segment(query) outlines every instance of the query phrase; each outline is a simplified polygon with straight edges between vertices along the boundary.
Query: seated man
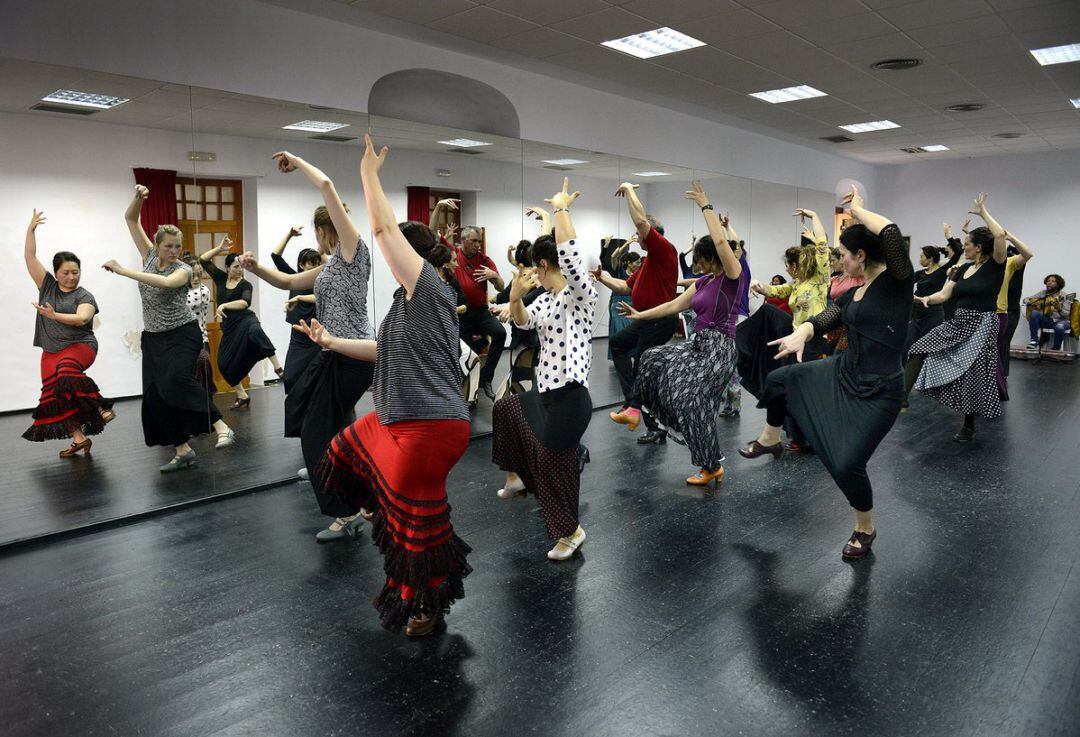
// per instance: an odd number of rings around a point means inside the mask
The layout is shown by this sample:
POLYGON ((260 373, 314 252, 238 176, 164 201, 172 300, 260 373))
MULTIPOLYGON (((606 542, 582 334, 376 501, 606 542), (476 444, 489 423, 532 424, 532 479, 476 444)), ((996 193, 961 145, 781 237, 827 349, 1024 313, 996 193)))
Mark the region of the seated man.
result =
POLYGON ((461 229, 460 247, 456 249, 458 261, 455 276, 460 285, 466 299, 466 310, 460 317, 460 335, 463 340, 470 342, 473 335, 482 335, 491 339, 486 360, 480 374, 480 388, 488 398, 494 400, 494 391, 491 384, 498 361, 502 354, 506 340, 506 330, 488 308, 488 284, 494 284, 496 291, 501 291, 505 285, 497 270, 495 263, 481 251, 482 241, 480 230, 472 225, 461 229))
POLYGON ((1054 332, 1053 350, 1060 350, 1065 336, 1070 330, 1070 311, 1075 300, 1075 294, 1066 294, 1062 291, 1065 285, 1064 278, 1056 274, 1050 274, 1043 280, 1046 289, 1026 299, 1025 304, 1032 308, 1029 321, 1030 335, 1029 348, 1037 348, 1039 344, 1039 333, 1041 328, 1052 328, 1054 332))

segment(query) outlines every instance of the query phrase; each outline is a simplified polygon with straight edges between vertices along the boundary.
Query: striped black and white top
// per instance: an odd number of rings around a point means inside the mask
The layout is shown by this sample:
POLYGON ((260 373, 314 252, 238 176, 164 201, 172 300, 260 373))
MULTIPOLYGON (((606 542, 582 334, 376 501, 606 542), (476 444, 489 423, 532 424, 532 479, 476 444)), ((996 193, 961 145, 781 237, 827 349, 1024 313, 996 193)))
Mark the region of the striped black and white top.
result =
POLYGON ((391 307, 379 326, 375 375, 372 394, 378 419, 384 425, 407 420, 436 419, 470 419, 468 407, 462 393, 462 378, 459 364, 460 344, 455 291, 440 279, 433 266, 425 260, 411 299, 407 299, 404 287, 396 289, 391 307))

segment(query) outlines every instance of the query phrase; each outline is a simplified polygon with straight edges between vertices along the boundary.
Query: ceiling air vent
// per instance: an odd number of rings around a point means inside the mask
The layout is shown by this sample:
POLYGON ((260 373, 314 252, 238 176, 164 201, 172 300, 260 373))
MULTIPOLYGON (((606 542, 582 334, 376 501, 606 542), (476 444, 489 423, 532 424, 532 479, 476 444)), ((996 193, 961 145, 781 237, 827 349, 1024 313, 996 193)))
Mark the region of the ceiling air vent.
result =
POLYGON ((479 155, 484 152, 480 150, 475 150, 468 148, 453 148, 451 149, 447 149, 447 153, 455 153, 473 155, 479 155))
POLYGON ((919 147, 907 147, 900 149, 907 153, 914 154, 923 153, 927 152, 923 148, 919 147))
POLYGON ((918 66, 922 63, 920 59, 914 58, 897 58, 879 61, 870 65, 873 70, 904 70, 913 68, 918 66))
POLYGON ((839 143, 852 142, 855 140, 845 135, 836 135, 834 136, 823 137, 821 140, 828 141, 834 143, 839 143))
POLYGON ((951 112, 976 112, 984 109, 985 105, 977 103, 967 103, 965 104, 958 104, 946 107, 946 111, 951 112))
POLYGON ((995 134, 991 137, 999 139, 1016 139, 1022 137, 1023 135, 1022 133, 1014 132, 1006 132, 1004 133, 995 134))
POLYGON ((319 134, 308 137, 312 140, 335 142, 345 142, 357 140, 359 137, 351 136, 337 136, 329 134, 319 134))
POLYGON ((92 115, 101 111, 99 109, 74 107, 44 103, 38 103, 30 108, 31 110, 82 116, 92 115))
POLYGON ((308 104, 305 106, 309 109, 316 111, 331 111, 335 109, 331 107, 312 104, 308 104))
POLYGON ((544 169, 563 172, 574 171, 573 167, 569 167, 554 165, 546 165, 542 167, 544 169))

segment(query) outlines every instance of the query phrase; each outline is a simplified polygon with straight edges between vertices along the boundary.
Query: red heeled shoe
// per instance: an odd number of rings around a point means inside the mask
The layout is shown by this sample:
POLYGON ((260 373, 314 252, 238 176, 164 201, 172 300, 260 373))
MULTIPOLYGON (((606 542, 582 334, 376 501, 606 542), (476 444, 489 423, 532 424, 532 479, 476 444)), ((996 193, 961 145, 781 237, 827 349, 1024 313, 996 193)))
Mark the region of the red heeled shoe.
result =
POLYGON ((91 439, 87 437, 82 442, 78 443, 73 442, 67 449, 60 451, 59 456, 61 458, 69 458, 77 455, 79 451, 84 451, 84 456, 89 456, 92 443, 91 439))

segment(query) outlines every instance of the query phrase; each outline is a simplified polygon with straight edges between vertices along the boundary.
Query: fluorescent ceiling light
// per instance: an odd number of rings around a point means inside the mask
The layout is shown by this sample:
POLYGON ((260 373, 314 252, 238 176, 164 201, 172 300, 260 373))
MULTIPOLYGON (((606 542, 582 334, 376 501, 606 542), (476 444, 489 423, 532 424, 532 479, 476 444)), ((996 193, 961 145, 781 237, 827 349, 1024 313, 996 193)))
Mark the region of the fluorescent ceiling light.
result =
POLYGON ((947 146, 934 144, 936 145, 929 145, 921 147, 923 151, 928 152, 938 152, 951 150, 947 146))
POLYGON ((803 85, 799 86, 753 93, 749 96, 774 104, 818 97, 827 96, 827 94, 809 86, 803 85))
POLYGON ((445 145, 464 148, 493 145, 492 143, 473 140, 465 138, 456 138, 458 139, 442 140, 436 142, 445 145))
POLYGON ((130 99, 114 96, 60 89, 41 99, 42 101, 75 106, 102 109, 108 109, 126 103, 130 99))
POLYGON ((667 54, 683 51, 705 45, 705 43, 667 27, 657 29, 609 41, 604 41, 602 45, 638 58, 645 59, 667 54))
POLYGON ((543 163, 562 166, 568 166, 589 163, 588 161, 581 160, 570 158, 563 158, 565 159, 543 160, 543 163))
POLYGON ((1030 50, 1030 52, 1040 65, 1044 66, 1063 63, 1080 61, 1080 43, 1067 45, 1030 50))
POLYGON ((666 176, 670 174, 668 172, 656 171, 645 171, 643 172, 633 172, 632 175, 640 177, 649 177, 666 176))
POLYGON ((895 128, 899 128, 900 126, 888 120, 870 122, 844 125, 839 126, 840 128, 853 133, 859 133, 889 129, 895 128))
POLYGON ((1073 98, 1072 97, 1071 102, 1075 108, 1080 108, 1080 98, 1073 98))
POLYGON ((286 130, 293 130, 323 133, 350 126, 346 124, 333 122, 309 120, 304 120, 282 127, 286 130))

